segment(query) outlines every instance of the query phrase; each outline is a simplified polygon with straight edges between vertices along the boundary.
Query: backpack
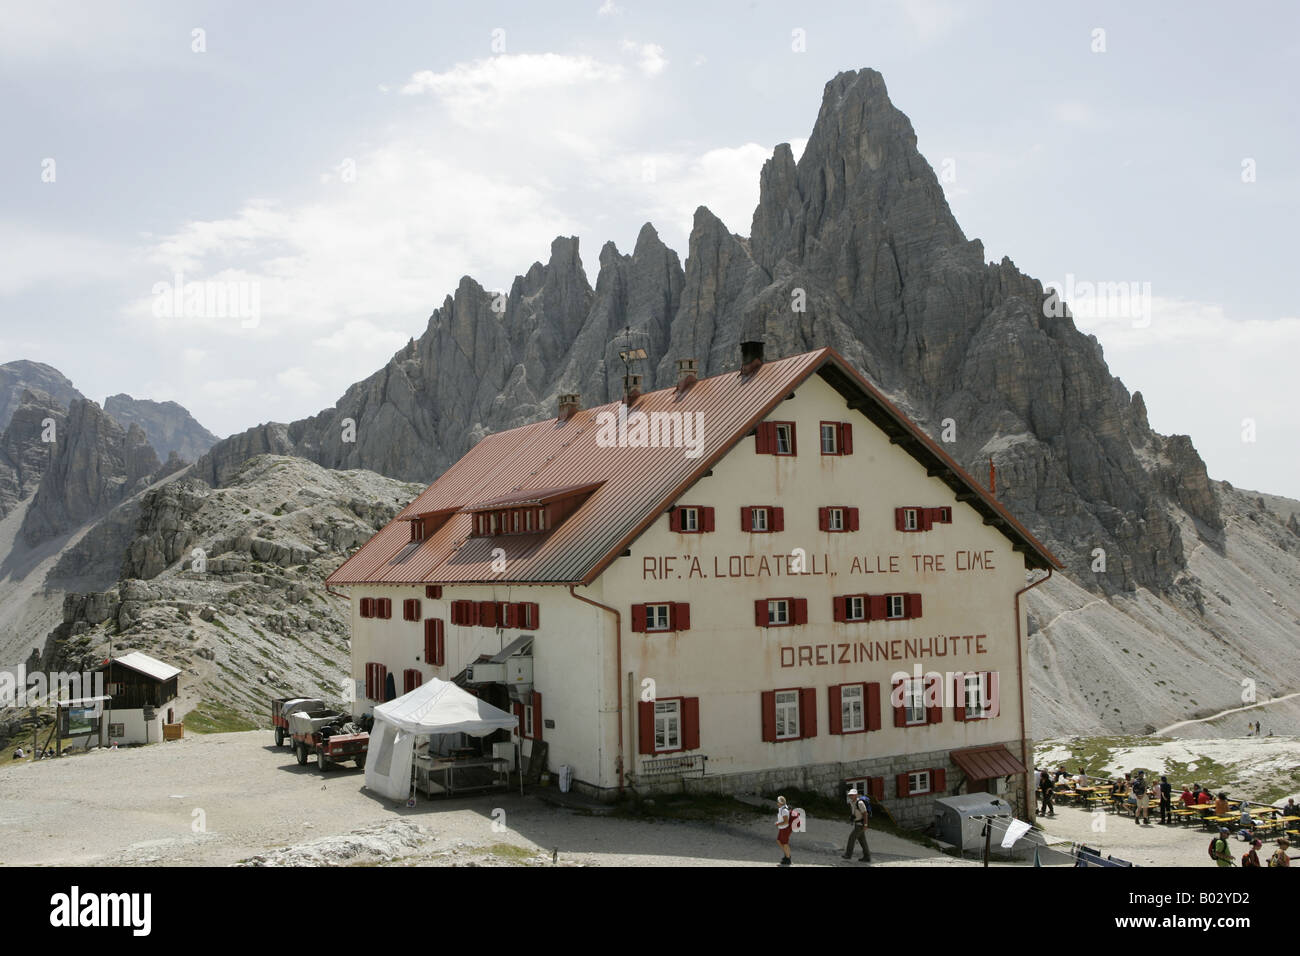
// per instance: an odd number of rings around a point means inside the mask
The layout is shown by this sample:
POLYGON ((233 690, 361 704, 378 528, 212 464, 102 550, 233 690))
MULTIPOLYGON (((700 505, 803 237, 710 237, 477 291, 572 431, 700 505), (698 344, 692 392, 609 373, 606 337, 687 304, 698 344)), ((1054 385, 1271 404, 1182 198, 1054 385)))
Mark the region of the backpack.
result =
POLYGON ((1131 790, 1133 794, 1137 796, 1145 794, 1147 790, 1146 782, 1143 778, 1134 779, 1131 790))
POLYGON ((1215 845, 1218 841, 1220 837, 1216 836, 1211 839, 1208 848, 1208 853, 1210 858, 1217 861, 1218 858, 1215 852, 1215 845))

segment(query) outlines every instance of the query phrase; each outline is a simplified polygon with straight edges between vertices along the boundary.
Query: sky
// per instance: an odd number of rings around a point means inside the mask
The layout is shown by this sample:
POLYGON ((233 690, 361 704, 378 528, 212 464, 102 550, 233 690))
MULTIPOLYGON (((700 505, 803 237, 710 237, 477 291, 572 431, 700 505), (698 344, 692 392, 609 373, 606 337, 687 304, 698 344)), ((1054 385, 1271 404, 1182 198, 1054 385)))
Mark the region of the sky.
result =
POLYGON ((420 333, 463 274, 503 291, 561 235, 576 235, 593 285, 604 241, 627 253, 647 220, 685 261, 693 210, 706 204, 735 232, 748 236, 762 163, 783 141, 802 151, 829 78, 868 65, 883 73, 893 102, 908 115, 965 234, 1062 293, 1081 329, 1097 335, 1113 374, 1143 395, 1157 431, 1191 435, 1213 478, 1298 499, 1300 307, 1292 291, 1300 214, 1300 6, 1292 4, 920 2, 780 3, 422 3, 60 2, 0 4, 0 363, 24 358, 53 364, 96 402, 113 393, 180 402, 217 435, 319 412, 420 333))

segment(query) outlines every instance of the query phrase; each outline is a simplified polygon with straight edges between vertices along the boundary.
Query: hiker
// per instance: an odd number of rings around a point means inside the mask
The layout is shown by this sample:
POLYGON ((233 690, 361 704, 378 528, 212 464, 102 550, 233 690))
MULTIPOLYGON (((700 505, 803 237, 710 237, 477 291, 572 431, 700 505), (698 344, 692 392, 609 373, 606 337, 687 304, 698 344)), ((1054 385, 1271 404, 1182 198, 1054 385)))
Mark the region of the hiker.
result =
POLYGON ((1181 795, 1181 802, 1184 808, 1190 808, 1194 803, 1194 798, 1192 792, 1185 787, 1181 795))
POLYGON ((1085 771, 1082 767, 1078 773, 1076 780, 1076 788, 1085 788, 1089 786, 1089 779, 1085 771))
POLYGON ((779 795, 777 799, 778 809, 776 825, 778 830, 777 841, 782 850, 783 854, 781 865, 791 865, 791 853, 789 843, 791 832, 791 812, 784 797, 779 795))
POLYGON ((860 862, 871 862, 871 856, 865 836, 865 832, 869 824, 870 811, 866 802, 862 800, 856 788, 850 788, 847 797, 851 812, 850 822, 852 827, 842 859, 852 859, 853 848, 856 841, 861 847, 862 851, 860 862))
POLYGON ((15 750, 12 759, 17 760, 23 759, 25 755, 23 749, 20 747, 15 750))
POLYGON ((1124 803, 1129 791, 1129 781, 1126 776, 1124 779, 1117 778, 1111 794, 1114 812, 1118 814, 1122 811, 1124 803))
POLYGON ((1283 838, 1278 840, 1278 848, 1271 856, 1268 863, 1268 867, 1290 867, 1290 860, 1289 856, 1286 852, 1290 845, 1287 839, 1283 838))
POLYGON ((1261 724, 1258 720, 1255 723, 1255 732, 1256 736, 1259 736, 1261 732, 1261 724))
POLYGON ((1172 824, 1172 803, 1171 796, 1172 788, 1166 776, 1162 775, 1160 779, 1159 789, 1160 811, 1160 822, 1163 824, 1172 824))
POLYGON ((1249 850, 1242 855, 1241 867, 1255 867, 1257 868, 1261 866, 1257 851, 1263 845, 1261 839, 1255 838, 1252 842, 1249 850))
POLYGON ((1228 801, 1226 796, 1226 792, 1221 792, 1214 802, 1214 811, 1216 816, 1225 816, 1229 815, 1230 809, 1228 801))
POLYGON ((1137 777, 1132 783, 1132 791, 1136 799, 1136 807, 1134 813, 1135 825, 1149 825, 1149 803, 1150 795, 1144 771, 1139 769, 1137 777))
POLYGON ((1255 822, 1250 812, 1248 805, 1243 801, 1241 807, 1241 811, 1238 823, 1239 827, 1245 829, 1249 829, 1255 827, 1255 822))
POLYGON ((1219 867, 1231 867, 1235 865, 1233 861, 1231 852, 1228 847, 1229 830, 1225 827, 1221 827, 1216 838, 1212 839, 1209 848, 1209 854, 1219 867))
POLYGON ((1042 804, 1042 808, 1041 812, 1054 817, 1054 786, 1049 774, 1045 774, 1040 784, 1040 795, 1042 804))
POLYGON ((1281 816, 1300 816, 1300 806, 1295 803, 1294 798, 1289 798, 1287 803, 1284 807, 1281 816))
POLYGON ((1201 790, 1198 797, 1198 805, 1209 805, 1213 803, 1213 799, 1212 795, 1207 787, 1202 786, 1201 790))

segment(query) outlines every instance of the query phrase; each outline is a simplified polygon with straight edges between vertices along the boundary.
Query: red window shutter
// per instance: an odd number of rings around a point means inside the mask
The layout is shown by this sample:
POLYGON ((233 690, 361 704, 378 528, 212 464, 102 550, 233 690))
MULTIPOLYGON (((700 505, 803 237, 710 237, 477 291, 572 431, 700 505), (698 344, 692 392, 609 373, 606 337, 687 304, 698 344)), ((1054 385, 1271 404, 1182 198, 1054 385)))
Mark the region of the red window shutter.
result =
POLYGON ((642 604, 635 604, 631 606, 631 630, 636 633, 642 633, 646 632, 647 615, 646 612, 646 605, 642 604))
POLYGON ((906 531, 905 520, 905 508, 895 508, 895 522, 897 531, 906 531))
POLYGON ((374 700, 383 701, 386 690, 387 668, 383 663, 375 665, 376 669, 376 694, 374 700))
POLYGON ((422 685, 422 673, 417 669, 406 669, 403 673, 403 681, 404 693, 409 693, 422 685))
POLYGON ((674 507, 670 512, 670 530, 674 532, 682 532, 682 509, 679 507, 674 507))
POLYGON ((384 619, 391 619, 391 598, 382 598, 380 601, 380 617, 384 619))
POLYGON ((515 602, 502 602, 499 612, 503 627, 510 628, 519 628, 522 609, 522 605, 515 602))
POLYGON ((873 621, 887 619, 887 600, 885 595, 873 595, 869 597, 867 602, 870 610, 869 619, 873 621))
POLYGON ((758 424, 756 435, 756 454, 774 454, 776 450, 776 427, 774 423, 765 422, 758 424))
POLYGON ((769 509, 769 526, 772 531, 779 532, 784 530, 783 507, 776 506, 769 509))
POLYGON ((518 731, 521 738, 525 737, 524 732, 525 727, 524 720, 524 715, 523 704, 516 702, 512 702, 512 711, 517 720, 518 731))
POLYGON ((807 624, 808 620, 807 609, 807 598, 795 598, 791 600, 791 610, 792 622, 797 625, 807 624))
POLYGON ((919 530, 926 531, 931 530, 933 518, 933 509, 917 507, 919 530))
POLYGON ((429 599, 441 599, 443 589, 441 585, 427 585, 425 589, 425 596, 429 599))
POLYGON ((856 506, 845 509, 846 526, 849 531, 859 531, 859 510, 856 506))
POLYGON ((931 770, 931 792, 940 793, 946 790, 946 768, 936 768, 931 770))
POLYGON ((701 507, 699 511, 700 527, 703 532, 713 532, 715 529, 714 507, 701 507))
POLYGON ((438 620, 436 630, 436 639, 434 663, 439 666, 445 665, 445 630, 443 621, 438 620))
POLYGON ((905 595, 905 617, 910 619, 915 618, 920 618, 922 615, 922 596, 918 593, 910 593, 905 595))
POLYGON ((943 714, 943 693, 942 676, 936 675, 925 681, 924 700, 937 699, 938 703, 934 705, 926 705, 926 724, 937 724, 942 722, 943 714))
POLYGON ((841 685, 830 685, 828 689, 828 710, 829 722, 828 733, 835 735, 843 734, 841 692, 841 685))
POLYGON ((438 623, 437 619, 427 619, 424 624, 424 659, 427 664, 433 665, 436 648, 436 626, 438 623))
POLYGON ((796 456, 797 454, 796 426, 794 422, 789 423, 790 443, 790 456, 796 456))
POLYGON ((880 686, 879 682, 866 683, 865 704, 865 725, 867 731, 881 730, 880 695, 880 686))
POLYGON ((700 748, 699 725, 699 698, 688 697, 681 700, 682 723, 682 746, 684 750, 694 750, 700 748))
POLYGON ((690 607, 689 603, 679 603, 673 604, 672 615, 672 620, 673 630, 678 631, 686 631, 690 629, 690 607))
POLYGON ((986 676, 988 683, 988 700, 989 704, 988 715, 990 718, 999 716, 1000 712, 1000 681, 998 672, 987 672, 986 676))
POLYGON ((742 506, 741 511, 741 528, 743 532, 752 532, 752 510, 753 506, 742 506))
POLYGON ((534 691, 532 695, 533 719, 534 740, 542 741, 544 727, 542 715, 542 697, 541 693, 534 691))
POLYGON ((871 799, 877 801, 882 801, 884 798, 884 777, 869 777, 867 781, 868 793, 871 799))
POLYGON ((452 624, 459 625, 461 622, 461 601, 451 601, 449 617, 452 624))
POLYGON ((818 510, 818 518, 819 530, 824 531, 828 531, 830 526, 829 514, 830 510, 828 507, 820 507, 818 510))
POLYGON ((800 735, 801 739, 817 737, 817 696, 815 688, 800 688, 800 735))
POLYGON ((847 620, 847 612, 846 608, 847 598, 844 596, 835 596, 833 599, 833 620, 837 622, 843 622, 847 620))
POLYGON ((769 622, 768 615, 768 603, 766 599, 757 599, 755 602, 755 622, 758 627, 767 627, 769 622))
POLYGON ((852 454, 853 450, 852 433, 852 425, 849 423, 841 423, 839 426, 839 440, 840 454, 845 455, 852 454))
POLYGON ((372 599, 367 597, 360 598, 360 616, 363 618, 370 618, 373 614, 373 606, 372 599))
POLYGON ((896 775, 897 797, 904 798, 910 796, 909 789, 908 773, 900 773, 896 775))
POLYGON ((480 622, 480 608, 479 603, 468 599, 465 603, 465 615, 466 619, 464 623, 471 626, 477 626, 480 622))
POLYGON ((761 695, 761 719, 762 739, 766 742, 773 742, 777 740, 776 734, 775 711, 775 691, 764 691, 761 695))
POLYGON ((638 705, 638 729, 639 753, 652 756, 655 752, 655 729, 654 725, 655 707, 653 701, 640 701, 638 705))
POLYGON ((900 706, 893 706, 894 718, 894 727, 906 727, 906 708, 902 704, 902 695, 905 689, 905 682, 901 680, 893 681, 891 697, 891 707, 896 699, 900 701, 900 706))

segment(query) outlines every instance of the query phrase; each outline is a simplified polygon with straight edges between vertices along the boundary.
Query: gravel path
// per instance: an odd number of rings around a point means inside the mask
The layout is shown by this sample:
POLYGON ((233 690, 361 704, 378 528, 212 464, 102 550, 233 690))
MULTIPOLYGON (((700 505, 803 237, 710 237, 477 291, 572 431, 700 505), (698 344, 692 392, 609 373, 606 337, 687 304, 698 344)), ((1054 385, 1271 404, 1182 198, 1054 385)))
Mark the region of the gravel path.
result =
MULTIPOLYGON (((726 866, 775 865, 780 857, 771 822, 741 813, 727 822, 648 821, 576 814, 515 793, 422 801, 412 809, 373 797, 363 789, 363 773, 349 767, 322 774, 311 764, 299 768, 288 748, 273 748, 269 731, 187 737, 183 741, 44 761, 0 764, 0 830, 7 834, 0 861, 4 865, 228 865, 257 856, 288 863, 377 861, 410 864, 550 864, 553 849, 568 865, 726 866), (419 826, 415 840, 410 827, 392 826, 400 821, 419 826)), ((838 858, 848 831, 842 822, 811 819, 808 832, 794 836, 794 858, 799 865, 861 866, 838 858)), ((968 865, 888 834, 873 833, 870 838, 875 865, 968 865)))

